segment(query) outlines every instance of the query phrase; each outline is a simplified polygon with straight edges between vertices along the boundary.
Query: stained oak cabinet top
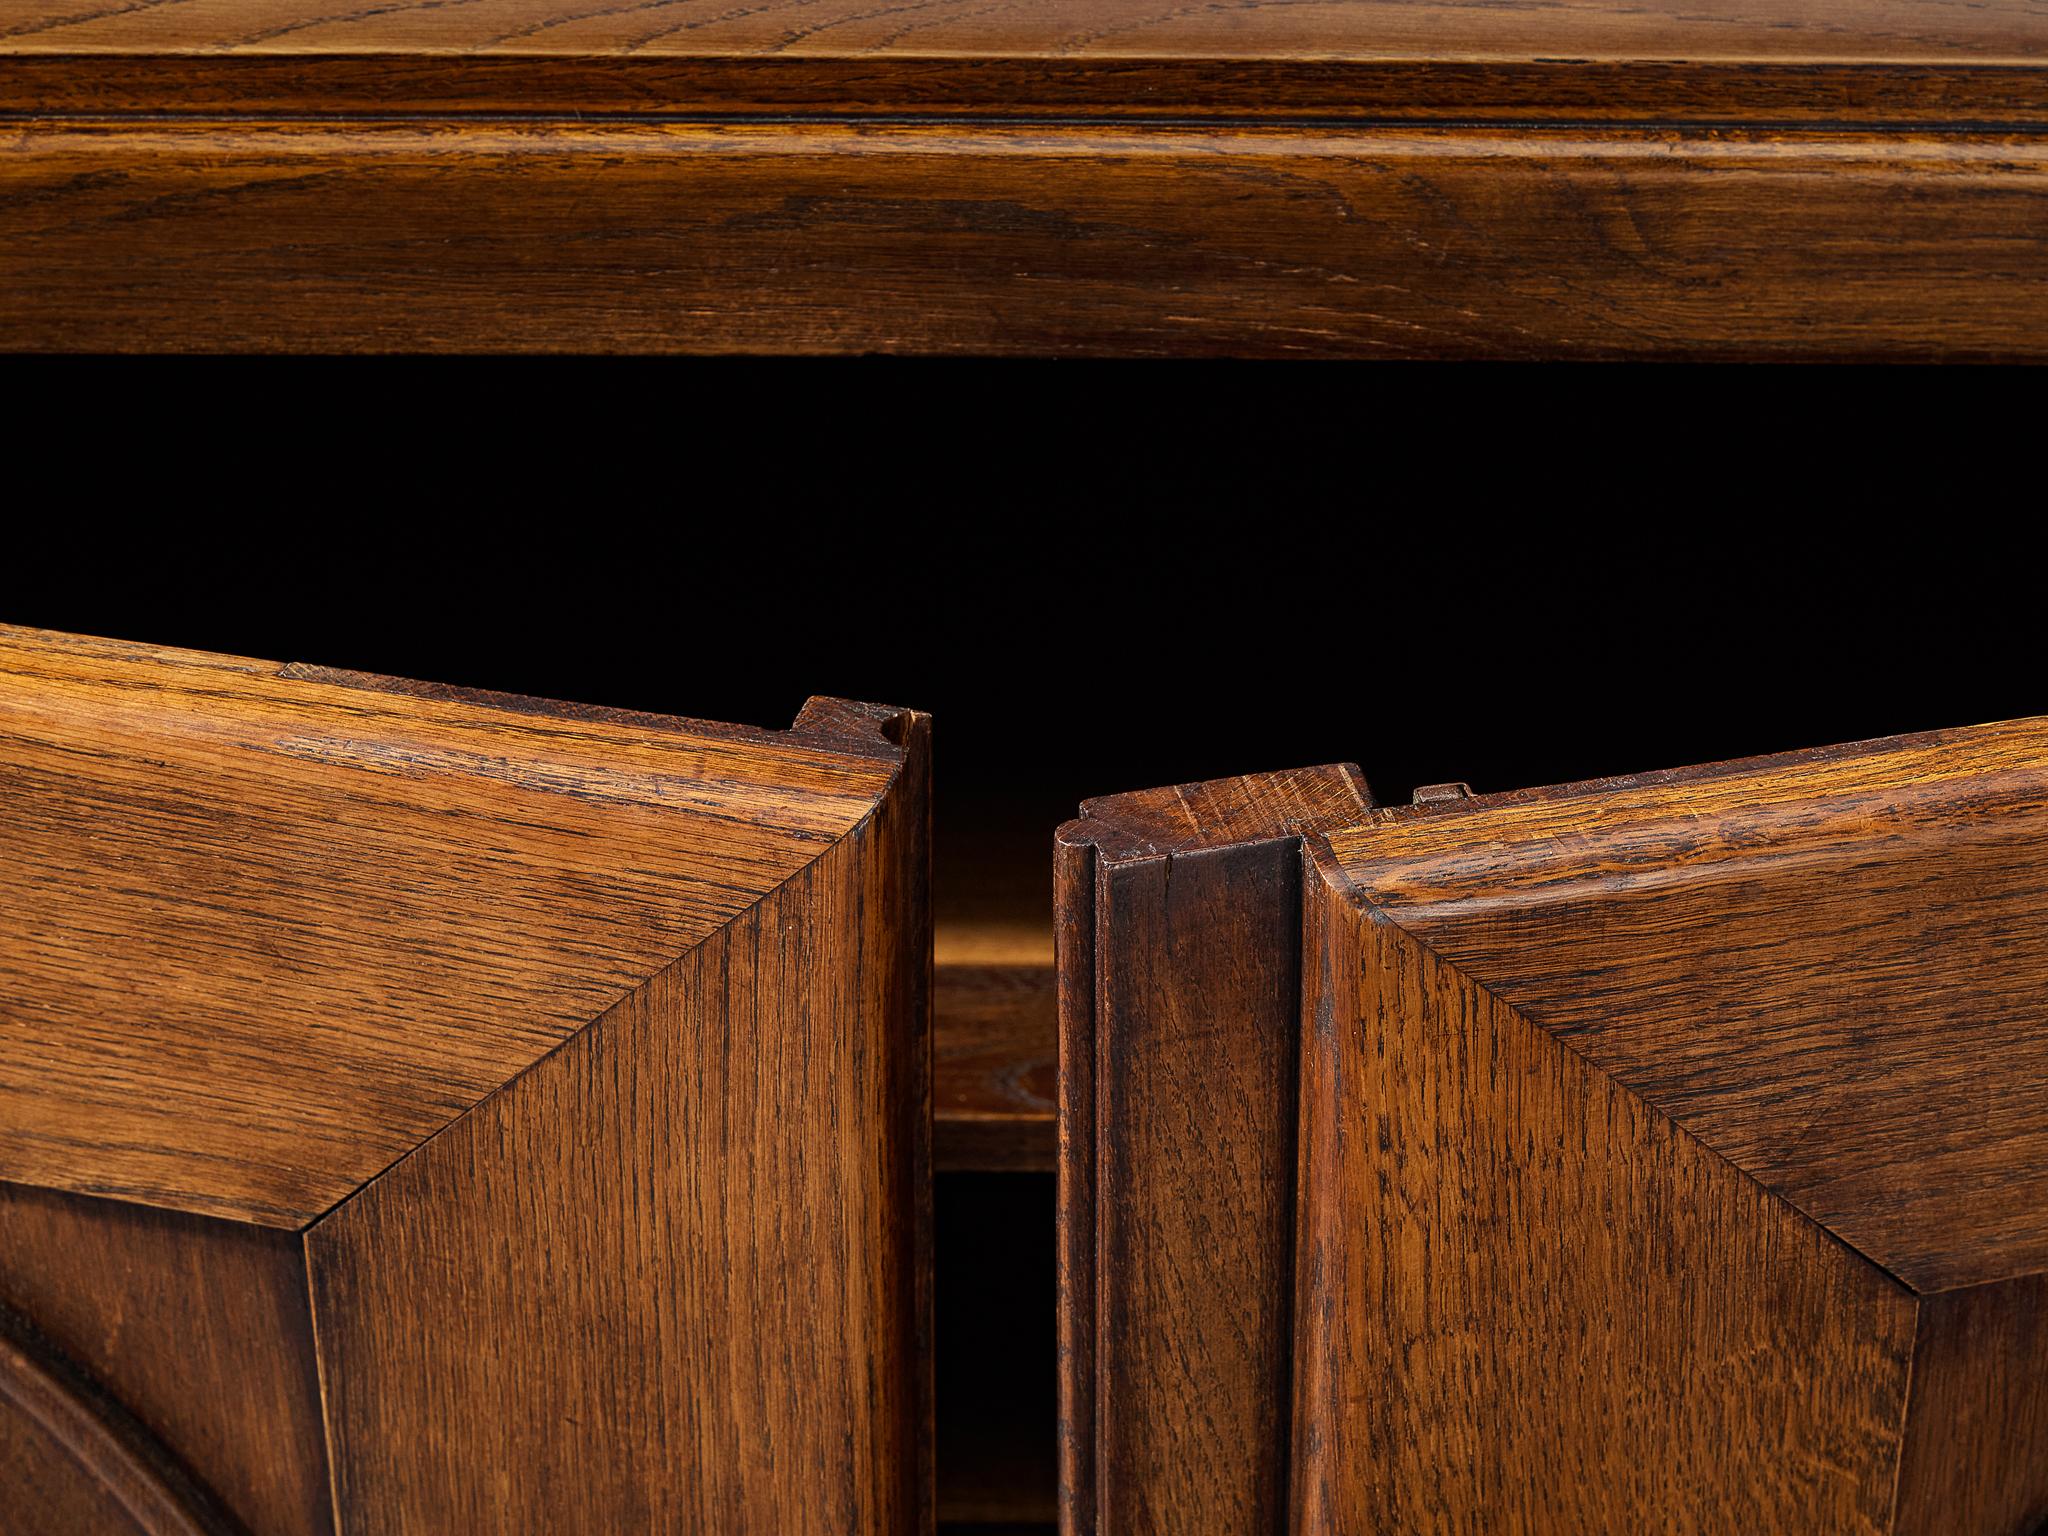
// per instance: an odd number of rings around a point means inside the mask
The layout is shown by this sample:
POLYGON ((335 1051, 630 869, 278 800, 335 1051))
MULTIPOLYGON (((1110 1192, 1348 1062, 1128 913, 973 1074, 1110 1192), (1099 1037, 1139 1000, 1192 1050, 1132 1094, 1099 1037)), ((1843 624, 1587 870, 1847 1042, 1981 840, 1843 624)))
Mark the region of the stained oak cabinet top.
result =
POLYGON ((1311 357, 1475 359, 2032 359, 2048 350, 2048 15, 2037 0, 909 0, 627 0, 174 0, 9 0, 0 39, 0 351, 1311 357))

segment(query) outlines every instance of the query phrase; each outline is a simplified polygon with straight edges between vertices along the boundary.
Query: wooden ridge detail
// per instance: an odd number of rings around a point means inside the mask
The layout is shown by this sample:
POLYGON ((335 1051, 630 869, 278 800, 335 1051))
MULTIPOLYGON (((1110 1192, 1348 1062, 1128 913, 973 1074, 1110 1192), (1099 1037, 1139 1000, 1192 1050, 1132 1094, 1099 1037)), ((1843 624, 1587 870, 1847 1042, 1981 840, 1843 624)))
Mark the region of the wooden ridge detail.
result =
POLYGON ((108 6, 87 0, 20 0, 0 28, 0 350, 32 351, 1077 355, 1419 358, 2014 359, 2048 355, 2047 12, 2019 0, 1237 0, 1226 7, 1132 0, 990 5, 980 0, 777 0, 707 10, 680 0, 597 6, 553 0, 338 5, 326 0, 108 6))
POLYGON ((94 5, 85 0, 21 0, 0 30, 0 101, 10 113, 415 114, 1033 114, 1471 120, 2038 123, 2048 116, 2039 85, 2048 64, 2048 22, 2029 0, 1988 0, 1964 9, 1918 0, 1829 5, 1679 1, 1255 0, 1223 12, 1146 0, 996 7, 965 0, 876 5, 857 0, 784 0, 706 13, 681 0, 601 8, 547 0, 471 0, 460 6, 348 6, 328 0, 246 0, 232 7, 94 5))
POLYGON ((1269 1532, 1278 1526, 1286 1496, 1287 1306, 1291 1285, 1301 829, 1354 821, 1372 802, 1355 768, 1342 765, 1200 783, 1091 801, 1057 834, 1055 878, 1060 1012, 1060 1513, 1066 1536, 1150 1531, 1269 1532))
POLYGON ((235 1528, 173 1456, 70 1362, 53 1352, 24 1318, 0 1304, 0 1468, 23 1458, 5 1484, 9 1528, 34 1529, 36 1520, 120 1520, 139 1536, 234 1536, 235 1528))

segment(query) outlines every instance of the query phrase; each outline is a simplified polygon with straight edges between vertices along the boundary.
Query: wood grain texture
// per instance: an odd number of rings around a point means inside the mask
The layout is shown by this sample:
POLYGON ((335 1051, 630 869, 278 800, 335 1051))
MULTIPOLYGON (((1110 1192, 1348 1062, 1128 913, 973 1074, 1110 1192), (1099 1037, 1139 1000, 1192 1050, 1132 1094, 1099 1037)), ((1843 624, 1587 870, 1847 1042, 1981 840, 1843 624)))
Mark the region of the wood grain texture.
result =
POLYGON ((232 1529, 180 1466, 90 1380, 9 1309, 0 1306, 0 1475, 7 1496, 0 1503, 0 1531, 133 1532, 140 1536, 231 1536, 232 1529))
POLYGON ((1090 842, 1055 836, 1054 851, 1056 997, 1058 1013, 1056 1257, 1056 1364, 1058 1372, 1057 1509, 1062 1536, 1083 1536, 1094 1528, 1098 1500, 1096 1440, 1097 1303, 1096 1094, 1096 915, 1097 850, 1090 842))
MULTIPOLYGON (((0 1301, 24 1313, 202 1493, 257 1536, 377 1530, 927 1531, 932 1526, 929 721, 909 711, 813 698, 788 732, 757 730, 35 632, 0 631, 0 1161, 0 1301)), ((106 1498, 53 1469, 20 1502, 48 1536, 104 1529, 106 1498)), ((49 1417, 0 1425, 7 1466, 46 1456, 49 1417)), ((103 1455, 100 1480, 134 1513, 133 1479, 103 1455)))
POLYGON ((0 1397, 0 1485, 9 1496, 0 1507, 0 1532, 7 1536, 43 1536, 50 1532, 81 1532, 96 1536, 127 1535, 137 1529, 125 1506, 106 1482, 80 1465, 41 1423, 0 1397))
POLYGON ((2048 1035, 2039 998, 2048 975, 2048 727, 2026 721, 1630 784, 1612 780, 1529 795, 1475 798, 1441 812, 1387 811, 1329 840, 1359 894, 1508 1004, 1913 1289, 1926 1293, 2048 1270, 2048 1035))
POLYGON ((2048 727, 2025 721, 1756 760, 1371 813, 1357 826, 1313 839, 1307 1001, 1296 1489, 1301 1530, 1638 1528, 1684 1519, 1699 1530, 1928 1531, 2029 1536, 2048 1510, 2048 1337, 2041 1324, 2048 1257, 2048 1019, 2041 1010, 2048 727))
MULTIPOLYGON (((296 1235, 180 1213, 0 1184, 0 1305, 32 1320, 38 1332, 143 1426, 149 1438, 191 1473, 238 1528, 268 1536, 327 1536, 332 1530, 331 1501, 303 1254, 296 1235)), ((92 1527, 53 1522, 41 1528, 49 1536, 92 1527)))
POLYGON ((1640 1530, 1872 1532, 1888 1530, 1914 1336, 1915 1298, 1490 993, 1384 914, 1312 887, 1308 900, 1310 966, 1303 1071, 1303 1177, 1296 1421, 1296 1528, 1308 1534, 1376 1530, 1489 1531, 1640 1530))
POLYGON ((905 783, 859 826, 737 918, 645 980, 559 1050, 420 1148, 307 1234, 342 1530, 479 1529, 891 1532, 930 1528, 928 853, 921 725, 905 783))
POLYGON ((1068 1532, 1271 1532, 1284 1515, 1294 1141, 1300 868, 1299 827, 1355 819, 1371 801, 1354 768, 1343 766, 1225 780, 1091 801, 1057 836, 1061 998, 1062 1529, 1068 1532))
POLYGON ((2036 0, 1990 0, 1964 8, 1922 0, 1706 0, 1472 3, 1468 0, 1251 0, 1225 7, 1192 7, 1161 0, 1062 0, 1058 2, 800 0, 706 9, 678 0, 487 0, 359 6, 328 0, 193 0, 115 5, 96 0, 19 0, 0 27, 0 100, 16 111, 500 112, 935 111, 1394 116, 1702 119, 1741 113, 1753 119, 2042 121, 2048 15, 2036 0))
POLYGON ((0 634, 0 1015, 12 1048, 0 1060, 0 1179, 290 1227, 310 1222, 829 848, 871 810, 896 765, 805 736, 551 713, 280 675, 276 666, 7 630, 0 634))
POLYGON ((0 348, 30 350, 1091 354, 1379 357, 2023 358, 2048 347, 2048 139, 2024 132, 1657 128, 986 124, 943 122, 192 121, 47 118, 0 127, 0 348))
POLYGON ((2048 350, 2039 135, 2048 122, 2048 7, 2036 0, 1263 0, 781 0, 704 9, 685 0, 135 0, 22 0, 0 23, 0 347, 23 350, 1100 354, 1380 357, 2030 357, 2048 350))
POLYGON ((1962 1531, 2036 1533, 2048 1525, 2048 1275, 2036 1275, 1944 1293, 1922 1301, 1912 1381, 1912 1399, 1897 1501, 1897 1530, 1906 1536, 1962 1531))
POLYGON ((1051 1171, 1056 1165, 1057 1012, 1053 965, 940 964, 934 970, 935 1156, 942 1170, 1051 1171))

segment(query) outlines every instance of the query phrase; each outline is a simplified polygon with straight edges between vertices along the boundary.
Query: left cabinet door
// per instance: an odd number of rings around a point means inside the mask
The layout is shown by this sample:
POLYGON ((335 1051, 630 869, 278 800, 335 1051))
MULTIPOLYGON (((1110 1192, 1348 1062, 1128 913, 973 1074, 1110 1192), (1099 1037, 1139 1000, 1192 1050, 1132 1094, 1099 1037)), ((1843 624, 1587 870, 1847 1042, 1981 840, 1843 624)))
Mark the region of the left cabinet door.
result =
POLYGON ((913 713, 816 699, 787 732, 708 724, 38 632, 0 629, 0 1529, 366 1533, 421 1531, 922 1532, 930 1527, 928 721, 913 713))

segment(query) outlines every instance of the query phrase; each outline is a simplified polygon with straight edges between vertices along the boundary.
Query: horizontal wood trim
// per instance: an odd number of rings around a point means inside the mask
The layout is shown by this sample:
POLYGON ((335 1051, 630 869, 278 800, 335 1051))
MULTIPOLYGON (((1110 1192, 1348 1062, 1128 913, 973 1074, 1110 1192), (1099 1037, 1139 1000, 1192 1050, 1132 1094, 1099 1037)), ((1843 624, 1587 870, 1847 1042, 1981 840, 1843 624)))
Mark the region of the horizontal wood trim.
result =
POLYGON ((1967 120, 2048 113, 2038 81, 2048 65, 2048 16, 2034 0, 1984 0, 1964 7, 1933 0, 1246 0, 1196 7, 1169 0, 1066 0, 1021 6, 973 0, 764 0, 757 4, 702 8, 683 0, 473 0, 362 5, 346 0, 247 0, 107 5, 103 0, 20 0, 0 23, 0 102, 27 111, 501 111, 916 110, 1062 108, 1118 111, 1469 116, 1491 110, 1621 117, 1711 115, 1967 120))
POLYGON ((1573 357, 2020 357, 2048 352, 2048 139, 2036 135, 1578 130, 1182 128, 820 124, 160 122, 40 122, 0 139, 0 348, 30 350, 530 351, 1573 357))
POLYGON ((849 116, 1094 117, 1160 120, 1798 124, 1866 127, 2048 124, 2048 58, 1917 59, 1787 58, 1764 51, 1704 59, 1544 56, 1567 51, 1531 35, 1532 57, 1333 56, 1332 44, 1300 57, 1259 57, 1253 45, 1183 57, 1086 53, 1065 57, 1011 53, 715 56, 395 52, 0 52, 0 105, 8 115, 591 115, 679 117, 814 114, 849 116))

